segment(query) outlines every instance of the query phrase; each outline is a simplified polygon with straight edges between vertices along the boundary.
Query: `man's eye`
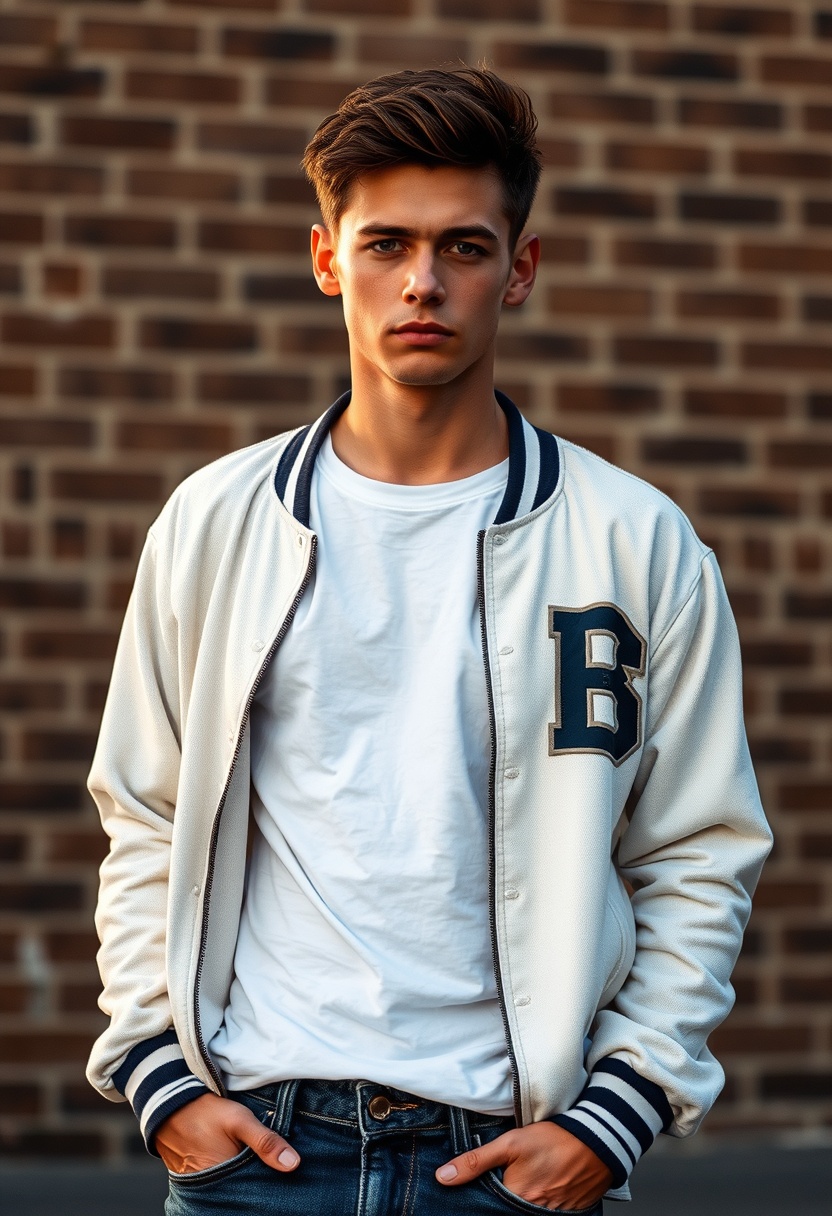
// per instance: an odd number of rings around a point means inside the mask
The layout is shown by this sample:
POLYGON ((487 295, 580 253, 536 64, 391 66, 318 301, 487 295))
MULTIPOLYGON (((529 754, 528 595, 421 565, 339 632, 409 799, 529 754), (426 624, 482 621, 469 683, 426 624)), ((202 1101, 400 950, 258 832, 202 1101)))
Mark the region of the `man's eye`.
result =
POLYGON ((457 242, 451 247, 457 252, 463 256, 470 257, 480 254, 484 252, 480 247, 468 242, 457 242))
POLYGON ((399 241, 394 238, 386 238, 374 243, 372 247, 374 250, 383 253, 394 252, 399 246, 399 241))

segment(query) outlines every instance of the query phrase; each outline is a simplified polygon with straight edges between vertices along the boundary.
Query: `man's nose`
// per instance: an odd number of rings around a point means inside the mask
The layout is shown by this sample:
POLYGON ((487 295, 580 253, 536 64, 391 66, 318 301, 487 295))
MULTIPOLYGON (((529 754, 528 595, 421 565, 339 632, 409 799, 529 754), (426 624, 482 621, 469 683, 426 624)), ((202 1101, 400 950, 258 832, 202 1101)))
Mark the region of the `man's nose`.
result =
POLYGON ((433 256, 427 255, 413 260, 408 266, 402 293, 405 302, 414 303, 441 302, 445 299, 445 291, 441 280, 438 275, 433 256))

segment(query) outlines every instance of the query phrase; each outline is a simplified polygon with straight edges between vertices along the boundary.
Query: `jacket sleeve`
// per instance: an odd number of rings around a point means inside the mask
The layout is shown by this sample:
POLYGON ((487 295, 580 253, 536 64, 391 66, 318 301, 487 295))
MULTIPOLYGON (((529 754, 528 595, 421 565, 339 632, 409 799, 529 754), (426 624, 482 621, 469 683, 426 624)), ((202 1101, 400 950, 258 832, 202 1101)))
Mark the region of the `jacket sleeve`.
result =
POLYGON ((158 559, 157 544, 151 532, 142 555, 119 642, 98 743, 88 784, 110 841, 109 853, 101 868, 96 926, 101 943, 98 959, 104 989, 98 1003, 111 1022, 93 1048, 87 1071, 88 1080, 108 1099, 131 1101, 150 1151, 158 1124, 176 1109, 208 1091, 203 1083, 189 1071, 173 1029, 166 980, 166 923, 170 849, 180 761, 180 704, 177 629, 167 584, 158 559))
POLYGON ((708 1036, 730 1012, 734 997, 730 979, 750 911, 750 900, 771 842, 748 751, 742 715, 740 652, 736 629, 716 561, 710 552, 703 560, 698 580, 680 611, 655 646, 651 659, 645 718, 645 746, 633 787, 634 810, 618 844, 618 870, 633 887, 632 906, 637 933, 633 967, 612 1004, 598 1013, 587 1060, 590 1079, 573 1107, 554 1119, 592 1148, 611 1170, 618 1187, 661 1129, 681 1138, 694 1132, 723 1087, 723 1071, 706 1046, 708 1036))

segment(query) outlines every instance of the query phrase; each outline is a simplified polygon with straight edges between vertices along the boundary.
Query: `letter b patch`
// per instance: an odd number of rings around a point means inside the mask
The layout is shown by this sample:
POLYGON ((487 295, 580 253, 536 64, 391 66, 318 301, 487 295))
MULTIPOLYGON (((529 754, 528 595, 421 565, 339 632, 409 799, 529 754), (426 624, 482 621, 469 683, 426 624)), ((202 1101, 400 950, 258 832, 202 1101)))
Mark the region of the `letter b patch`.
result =
POLYGON ((555 714, 548 731, 550 756, 574 751, 607 754, 616 766, 621 764, 640 746, 642 733, 642 700, 632 685, 632 679, 645 673, 646 643, 622 611, 610 603, 598 603, 579 609, 550 606, 548 610, 549 635, 555 642, 555 714))

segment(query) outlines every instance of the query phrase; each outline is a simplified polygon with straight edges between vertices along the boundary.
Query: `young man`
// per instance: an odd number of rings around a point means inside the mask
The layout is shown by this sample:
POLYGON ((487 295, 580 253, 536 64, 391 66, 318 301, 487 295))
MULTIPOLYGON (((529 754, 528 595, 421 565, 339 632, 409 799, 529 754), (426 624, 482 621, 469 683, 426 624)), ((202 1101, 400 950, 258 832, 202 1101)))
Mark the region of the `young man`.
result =
POLYGON ((224 458, 185 481, 151 529, 122 635, 90 784, 113 844, 104 867, 98 916, 108 1029, 94 1048, 89 1077, 105 1096, 132 1101, 148 1144, 171 1169, 169 1214, 253 1212, 372 1216, 600 1209, 604 1193, 625 1197, 628 1172, 659 1131, 692 1133, 720 1090, 722 1073, 704 1043, 731 1006, 730 975, 769 838, 744 740, 737 638, 717 566, 678 509, 650 486, 529 424, 493 385, 494 344, 501 310, 521 305, 533 287, 540 241, 524 229, 540 171, 528 98, 485 70, 403 72, 358 88, 318 130, 305 155, 325 221, 312 230, 313 271, 323 293, 342 298, 351 351, 352 389, 315 424, 224 458))

